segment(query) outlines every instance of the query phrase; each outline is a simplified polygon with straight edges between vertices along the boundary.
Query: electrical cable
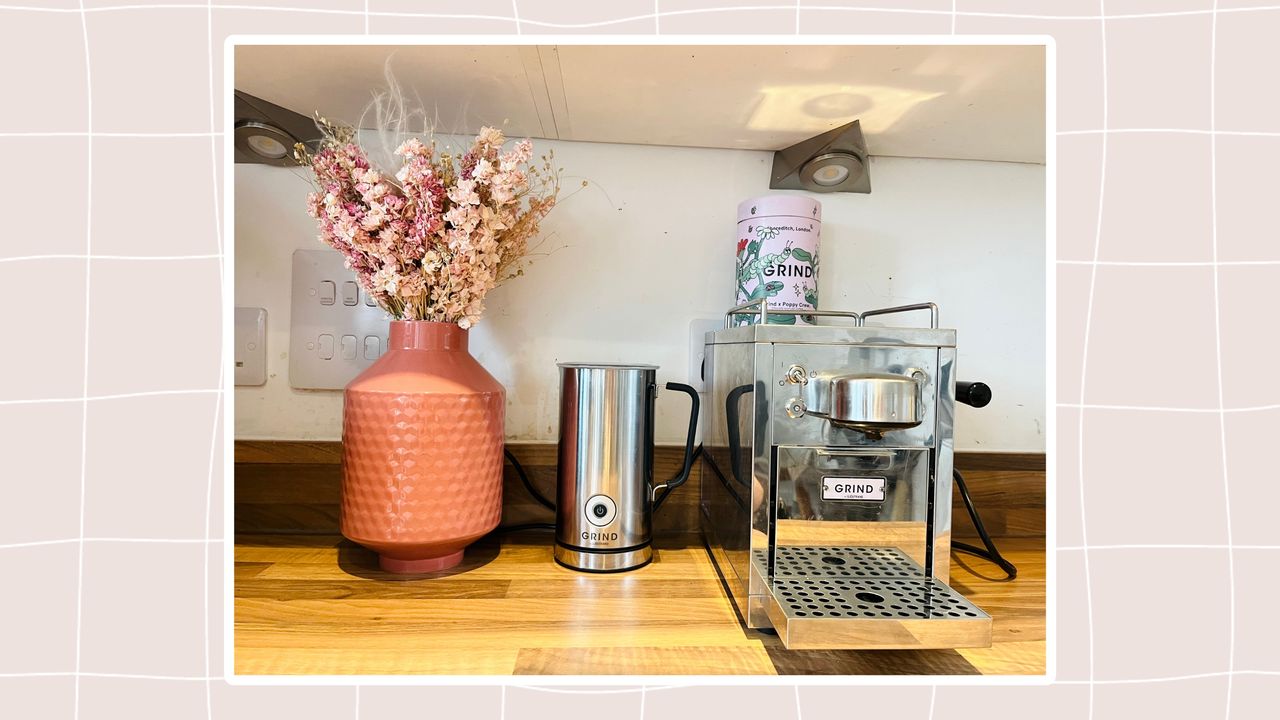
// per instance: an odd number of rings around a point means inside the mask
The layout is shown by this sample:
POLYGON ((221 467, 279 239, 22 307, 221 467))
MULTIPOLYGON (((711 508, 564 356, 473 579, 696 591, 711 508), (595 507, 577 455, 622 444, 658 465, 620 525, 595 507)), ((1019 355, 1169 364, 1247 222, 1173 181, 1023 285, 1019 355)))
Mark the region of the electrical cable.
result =
MULTIPOLYGON (((556 506, 537 491, 520 463, 510 451, 504 447, 504 454, 506 458, 512 465, 528 493, 540 504, 554 512, 556 506)), ((555 529, 555 523, 527 523, 508 526, 499 526, 490 534, 497 534, 527 530, 555 529)))
POLYGON ((527 523, 509 526, 499 526, 492 531, 492 534, 515 532, 529 530, 555 530, 555 523, 527 523))
POLYGON ((540 504, 550 510, 555 511, 555 505, 549 500, 539 493, 530 480, 522 466, 511 452, 504 447, 504 454, 507 460, 511 463, 524 486, 530 495, 540 504))
POLYGON ((953 477, 958 488, 962 499, 972 520, 973 524, 985 546, 985 550, 969 544, 952 541, 951 548, 953 552, 962 552, 982 558, 995 564, 1005 572, 1006 576, 1001 582, 1008 582, 1017 578, 1017 568, 1000 554, 984 525, 969 494, 964 478, 958 470, 953 469, 953 477))

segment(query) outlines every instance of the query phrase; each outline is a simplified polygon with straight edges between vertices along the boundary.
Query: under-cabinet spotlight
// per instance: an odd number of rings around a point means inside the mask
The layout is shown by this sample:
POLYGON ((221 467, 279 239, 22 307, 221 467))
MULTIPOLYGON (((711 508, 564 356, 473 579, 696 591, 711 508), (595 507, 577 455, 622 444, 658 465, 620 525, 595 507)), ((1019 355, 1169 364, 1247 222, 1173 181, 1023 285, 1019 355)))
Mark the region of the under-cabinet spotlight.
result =
POLYGON ((818 192, 850 192, 867 193, 871 192, 866 148, 860 127, 860 121, 856 120, 775 153, 770 189, 794 189, 818 192))
POLYGON ((235 144, 238 150, 255 155, 258 162, 275 165, 286 166, 295 164, 292 155, 293 145, 299 141, 285 131, 273 125, 251 120, 242 120, 235 125, 235 144))
POLYGON ((236 89, 234 96, 234 155, 236 163, 259 164, 287 167, 296 165, 294 158, 294 146, 301 141, 314 153, 320 134, 314 119, 236 89))

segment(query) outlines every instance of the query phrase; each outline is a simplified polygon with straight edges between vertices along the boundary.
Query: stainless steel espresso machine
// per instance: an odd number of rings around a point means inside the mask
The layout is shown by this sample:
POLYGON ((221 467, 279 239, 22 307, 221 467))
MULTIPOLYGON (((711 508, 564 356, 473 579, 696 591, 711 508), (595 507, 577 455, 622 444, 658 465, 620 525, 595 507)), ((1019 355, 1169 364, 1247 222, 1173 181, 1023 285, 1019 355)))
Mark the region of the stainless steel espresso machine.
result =
POLYGON ((760 300, 730 309, 724 329, 707 333, 704 374, 708 395, 704 429, 701 504, 703 533, 716 565, 748 628, 775 628, 784 644, 791 649, 915 649, 989 646, 992 619, 949 586, 956 331, 938 328, 938 307, 931 303, 857 312, 773 310, 760 300), (916 311, 929 313, 930 327, 868 327, 863 319, 916 311), (849 319, 848 325, 768 324, 769 317, 798 315, 849 319), (755 315, 758 323, 734 326, 755 315))

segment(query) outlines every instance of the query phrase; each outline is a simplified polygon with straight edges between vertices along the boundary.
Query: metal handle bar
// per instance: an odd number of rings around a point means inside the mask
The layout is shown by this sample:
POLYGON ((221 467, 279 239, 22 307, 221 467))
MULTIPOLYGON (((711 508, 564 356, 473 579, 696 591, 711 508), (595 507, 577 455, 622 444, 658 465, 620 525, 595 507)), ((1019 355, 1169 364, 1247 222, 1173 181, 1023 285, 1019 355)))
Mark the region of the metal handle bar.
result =
POLYGON ((759 306, 760 325, 765 325, 769 315, 809 316, 832 317, 844 317, 853 319, 855 327, 862 325, 863 316, 857 312, 851 311, 803 310, 769 310, 767 299, 761 298, 732 308, 725 313, 725 328, 732 327, 733 317, 742 314, 756 314, 748 311, 755 306, 759 306))
POLYGON ((935 329, 939 327, 939 317, 938 306, 931 302, 921 303, 871 310, 863 312, 861 316, 864 321, 868 317, 920 310, 930 310, 931 322, 930 327, 935 329))

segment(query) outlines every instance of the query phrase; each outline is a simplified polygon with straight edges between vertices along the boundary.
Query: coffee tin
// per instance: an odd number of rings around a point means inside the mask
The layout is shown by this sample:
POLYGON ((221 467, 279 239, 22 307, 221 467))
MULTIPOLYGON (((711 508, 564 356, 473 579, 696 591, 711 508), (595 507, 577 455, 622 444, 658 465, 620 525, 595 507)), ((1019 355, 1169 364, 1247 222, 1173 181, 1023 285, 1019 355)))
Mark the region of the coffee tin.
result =
MULTIPOLYGON (((769 309, 814 310, 818 308, 818 281, 819 243, 821 231, 821 203, 813 198, 800 195, 769 195, 743 201, 738 208, 736 242, 736 271, 737 305, 766 297, 769 309)), ((794 315, 770 315, 769 324, 812 324, 812 318, 794 315)), ((739 322, 748 322, 748 316, 740 316, 739 322)), ((750 322, 759 322, 756 316, 750 322)))

